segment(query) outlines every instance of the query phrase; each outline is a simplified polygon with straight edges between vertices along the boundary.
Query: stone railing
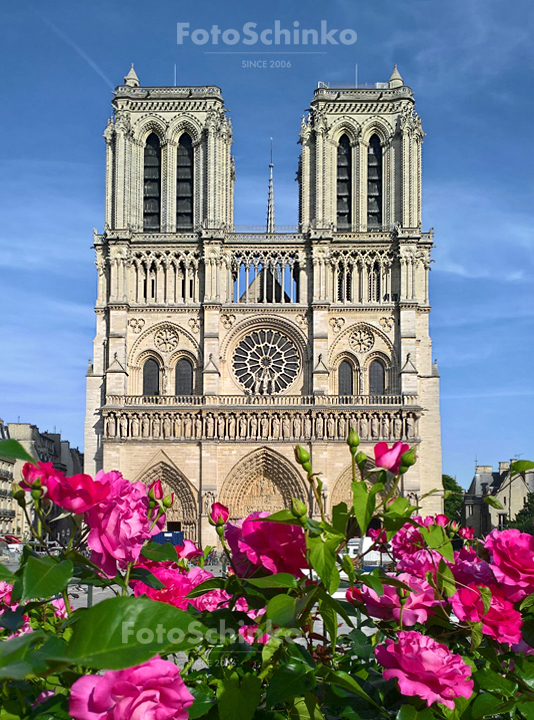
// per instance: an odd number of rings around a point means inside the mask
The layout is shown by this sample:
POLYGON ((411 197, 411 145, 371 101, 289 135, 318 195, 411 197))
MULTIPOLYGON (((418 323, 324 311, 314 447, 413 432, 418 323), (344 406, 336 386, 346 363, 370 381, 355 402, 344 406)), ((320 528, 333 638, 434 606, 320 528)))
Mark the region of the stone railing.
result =
POLYGON ((413 406, 418 406, 418 395, 362 395, 350 396, 328 395, 289 395, 278 394, 274 395, 225 395, 203 396, 199 395, 183 396, 130 396, 110 395, 106 396, 106 407, 132 407, 149 406, 174 407, 193 406, 214 407, 218 406, 231 407, 251 406, 260 407, 274 407, 303 406, 326 407, 413 406))

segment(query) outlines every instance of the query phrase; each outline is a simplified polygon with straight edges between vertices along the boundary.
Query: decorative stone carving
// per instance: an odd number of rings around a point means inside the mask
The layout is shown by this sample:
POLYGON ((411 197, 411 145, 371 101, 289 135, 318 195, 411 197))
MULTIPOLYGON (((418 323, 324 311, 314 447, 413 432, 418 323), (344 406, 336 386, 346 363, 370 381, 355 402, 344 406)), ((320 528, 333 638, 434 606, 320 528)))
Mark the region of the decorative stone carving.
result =
POLYGON ((271 330, 261 330, 253 332, 242 339, 235 350, 232 365, 234 373, 238 381, 246 390, 255 394, 266 395, 279 393, 287 389, 296 378, 300 367, 300 360, 298 352, 292 340, 277 331, 271 330))
POLYGON ((134 333, 138 334, 141 332, 145 325, 145 320, 142 318, 132 318, 129 320, 129 324, 131 328, 134 333))
POLYGON ((349 339, 349 344, 352 350, 358 353, 362 353, 370 351, 373 348, 375 341, 374 335, 368 330, 364 328, 359 328, 352 332, 349 339))
POLYGON ((174 329, 168 328, 162 328, 155 333, 154 341, 156 348, 163 352, 170 352, 174 350, 178 347, 179 340, 178 333, 174 329))
POLYGON ((345 319, 341 317, 337 318, 330 318, 329 323, 332 328, 334 333, 338 333, 343 327, 345 324, 345 319))
POLYGON ((236 316, 232 314, 222 314, 221 317, 221 322, 224 328, 226 329, 230 329, 234 324, 236 320, 236 316))
POLYGON ((194 334, 198 333, 200 329, 200 322, 199 318, 194 317, 189 319, 188 324, 194 334))
POLYGON ((392 317, 381 317, 379 323, 380 325, 384 331, 389 332, 391 331, 394 326, 394 318, 392 317))
POLYGON ((296 317, 296 321, 300 326, 304 328, 307 327, 308 322, 305 314, 298 314, 296 317))

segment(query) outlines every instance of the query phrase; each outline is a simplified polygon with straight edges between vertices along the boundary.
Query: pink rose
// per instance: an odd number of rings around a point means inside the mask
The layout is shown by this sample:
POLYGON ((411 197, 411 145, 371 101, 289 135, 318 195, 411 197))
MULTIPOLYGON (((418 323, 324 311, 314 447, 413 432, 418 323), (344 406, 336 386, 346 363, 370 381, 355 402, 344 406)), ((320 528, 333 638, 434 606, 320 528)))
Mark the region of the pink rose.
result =
MULTIPOLYGON (((431 608, 441 603, 436 598, 433 589, 427 581, 407 574, 402 574, 396 577, 410 587, 411 592, 384 583, 384 593, 380 596, 372 589, 365 586, 357 593, 347 591, 347 599, 354 604, 363 603, 369 616, 384 620, 394 620, 399 623, 402 617, 402 626, 411 626, 417 623, 424 623, 433 612, 431 608)), ((352 587, 352 591, 357 589, 352 587)))
POLYGON ((260 636, 258 632, 258 625, 245 625, 239 628, 238 633, 243 639, 247 643, 250 645, 257 643, 264 645, 269 641, 270 635, 266 633, 260 636))
POLYGON ((495 578, 487 562, 480 559, 474 549, 469 547, 464 546, 460 552, 454 552, 455 563, 450 566, 455 579, 460 584, 466 586, 473 582, 477 585, 491 586, 496 583, 495 578))
POLYGON ((169 604, 186 611, 189 603, 199 610, 213 610, 220 606, 220 603, 227 601, 229 597, 223 590, 213 590, 197 598, 190 599, 186 597, 196 586, 212 578, 213 574, 201 568, 196 567, 188 571, 171 563, 147 563, 143 565, 166 587, 159 589, 152 588, 140 581, 136 581, 132 584, 135 596, 145 595, 152 599, 169 604))
POLYGON ((64 619, 68 618, 68 611, 65 602, 63 598, 58 598, 51 601, 51 604, 53 608, 54 616, 59 619, 64 619))
POLYGON ((527 644, 525 640, 521 639, 518 643, 513 644, 511 647, 512 652, 519 653, 530 656, 534 655, 534 648, 527 644))
POLYGON ((266 512, 255 512, 248 516, 242 523, 241 527, 229 524, 225 532, 225 536, 235 557, 237 570, 239 575, 250 574, 261 568, 272 573, 286 572, 301 577, 303 568, 307 568, 305 538, 302 528, 274 522, 268 522, 261 520, 270 514, 266 512), (243 561, 243 554, 250 564, 249 569, 243 561))
POLYGON ((185 539, 183 545, 175 548, 177 552, 178 558, 188 559, 192 559, 203 555, 203 551, 194 544, 191 540, 185 539))
POLYGON ((410 555, 405 555, 397 564, 397 569, 402 572, 405 572, 423 579, 426 578, 427 573, 431 571, 434 580, 442 557, 436 550, 426 549, 422 549, 410 555))
POLYGON ((10 607, 11 601, 11 594, 14 586, 10 584, 5 581, 0 581, 0 608, 10 607))
POLYGON ((495 585, 489 588, 492 595, 489 609, 486 614, 480 589, 474 582, 467 587, 461 587, 451 599, 452 609, 459 620, 471 622, 482 622, 482 632, 501 643, 513 644, 521 641, 521 634, 522 620, 520 612, 515 609, 512 603, 507 600, 503 591, 495 585))
POLYGON ((445 527, 449 524, 450 520, 449 519, 446 515, 442 514, 437 514, 437 515, 432 518, 431 518, 433 522, 432 524, 436 524, 445 527))
POLYGON ((374 446, 375 462, 376 466, 390 471, 395 475, 397 475, 400 469, 401 463, 401 456, 410 449, 409 445, 398 441, 389 449, 387 442, 379 442, 374 446))
POLYGON ((534 536, 526 533, 522 533, 516 529, 503 530, 505 531, 493 530, 485 540, 485 548, 490 552, 490 567, 499 584, 505 587, 508 599, 513 602, 521 600, 528 595, 534 593, 534 536))
POLYGON ((93 480, 90 475, 79 474, 71 477, 51 478, 48 482, 48 497, 57 505, 63 509, 76 514, 82 514, 106 499, 110 491, 110 485, 104 473, 100 471, 93 480))
POLYGON ((386 530, 379 528, 375 529, 373 528, 368 528, 367 534, 375 543, 380 544, 387 544, 387 537, 386 530))
POLYGON ((469 540, 474 538, 474 527, 463 527, 458 530, 460 536, 464 539, 469 540))
POLYGON ((469 698, 472 694, 474 682, 470 679, 471 669, 459 655, 451 653, 447 646, 415 631, 400 631, 398 635, 398 643, 388 638, 384 644, 375 647, 375 658, 386 669, 382 675, 388 680, 394 678, 398 681, 400 692, 405 695, 419 697, 426 701, 428 706, 435 702, 439 702, 451 709, 455 708, 454 699, 458 697, 469 698))
POLYGON ((226 523, 229 517, 229 509, 225 506, 217 502, 212 505, 212 508, 210 514, 210 519, 213 524, 217 525, 226 523))
POLYGON ((110 491, 106 499, 85 513, 85 518, 90 530, 87 542, 92 551, 91 561, 101 568, 102 572, 109 577, 114 577, 119 568, 125 569, 129 563, 137 561, 144 543, 164 526, 165 516, 161 516, 157 524, 152 528, 147 490, 146 486, 141 482, 131 482, 116 471, 105 474, 95 476, 101 482, 110 482, 110 491))
POLYGON ((69 711, 74 720, 178 720, 188 720, 188 709, 193 703, 194 699, 181 678, 179 669, 172 663, 156 656, 146 663, 119 671, 108 671, 101 675, 90 675, 82 677, 73 684, 71 693, 69 711))
POLYGON ((36 466, 29 462, 24 464, 22 470, 23 480, 20 484, 21 488, 26 491, 30 491, 36 480, 40 479, 42 487, 48 488, 49 484, 60 482, 66 477, 59 471, 54 468, 51 462, 46 463, 40 462, 36 466))
POLYGON ((400 559, 408 555, 413 554, 425 547, 425 542, 418 526, 423 526, 423 522, 422 518, 415 515, 412 519, 417 525, 410 523, 405 523, 391 539, 392 552, 395 558, 400 559))
POLYGON ((162 500, 164 495, 163 490, 162 484, 160 479, 155 480, 149 487, 148 491, 149 497, 158 500, 162 500))

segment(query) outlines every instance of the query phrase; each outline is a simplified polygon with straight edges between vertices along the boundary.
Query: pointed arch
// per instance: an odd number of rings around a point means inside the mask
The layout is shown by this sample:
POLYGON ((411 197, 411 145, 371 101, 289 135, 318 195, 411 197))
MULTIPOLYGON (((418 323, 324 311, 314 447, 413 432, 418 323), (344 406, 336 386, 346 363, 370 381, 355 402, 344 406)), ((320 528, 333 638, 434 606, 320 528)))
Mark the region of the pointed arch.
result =
POLYGON ((144 150, 144 169, 143 173, 144 183, 143 226, 144 231, 159 231, 161 226, 162 155, 161 150, 161 140, 155 132, 151 132, 146 139, 144 150))
POLYGON ((339 139, 337 150, 337 230, 345 230, 350 228, 352 223, 352 146, 348 135, 345 132, 339 139))
POLYGON ((221 491, 219 501, 230 509, 230 518, 234 520, 240 519, 255 511, 266 511, 271 513, 291 506, 291 499, 295 497, 308 504, 308 489, 299 473, 290 462, 280 454, 266 447, 261 447, 248 454, 237 463, 226 478, 221 491))
POLYGON ((198 538, 199 511, 198 506, 197 491, 186 477, 162 452, 159 457, 149 468, 142 471, 137 479, 149 486, 159 478, 162 482, 165 495, 174 493, 174 504, 167 512, 166 516, 167 522, 180 522, 185 537, 196 542, 198 538))

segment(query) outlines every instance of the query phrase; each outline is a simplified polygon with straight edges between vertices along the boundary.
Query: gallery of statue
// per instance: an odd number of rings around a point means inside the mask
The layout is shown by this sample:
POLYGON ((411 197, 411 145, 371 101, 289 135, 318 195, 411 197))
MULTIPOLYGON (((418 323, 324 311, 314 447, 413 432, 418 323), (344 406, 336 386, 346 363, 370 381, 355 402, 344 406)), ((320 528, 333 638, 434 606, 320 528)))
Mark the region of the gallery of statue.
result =
MULTIPOLYGON (((429 323, 428 277, 432 236, 421 227, 421 150, 423 135, 412 92, 395 69, 389 81, 369 87, 340 88, 319 83, 300 127, 299 220, 294 232, 275 232, 272 167, 264 232, 236 232, 233 213, 235 168, 231 152, 232 128, 218 87, 142 87, 133 68, 115 91, 112 103, 114 114, 106 128, 106 200, 104 232, 94 236, 98 282, 94 358, 88 369, 85 451, 86 472, 117 469, 127 478, 150 483, 159 477, 177 499, 167 520, 180 524, 187 537, 205 544, 217 541, 206 515, 214 500, 227 505, 234 520, 256 510, 273 511, 289 505, 291 497, 308 500, 308 486, 294 461, 293 448, 298 442, 311 452, 314 470, 322 474, 327 507, 350 497, 350 455, 345 442, 350 425, 356 429, 367 453, 377 441, 405 441, 417 446, 418 461, 406 476, 402 491, 413 500, 442 485, 438 371, 432 357, 429 323)), ((423 501, 425 512, 441 511, 442 495, 438 492, 423 501)))

